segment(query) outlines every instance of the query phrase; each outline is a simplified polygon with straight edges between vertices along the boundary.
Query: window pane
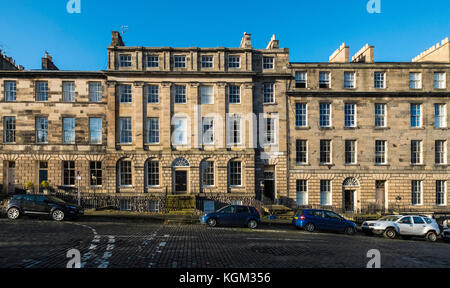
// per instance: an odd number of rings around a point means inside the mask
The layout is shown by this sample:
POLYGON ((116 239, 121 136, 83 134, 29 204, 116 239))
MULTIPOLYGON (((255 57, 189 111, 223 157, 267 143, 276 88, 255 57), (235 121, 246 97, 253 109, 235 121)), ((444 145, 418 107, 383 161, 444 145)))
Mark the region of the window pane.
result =
POLYGON ((16 101, 16 82, 14 81, 5 81, 5 101, 8 102, 12 102, 16 101))
POLYGON ((63 121, 63 143, 66 144, 74 144, 75 142, 75 118, 64 118, 63 121))
POLYGON ((131 118, 120 118, 120 143, 122 143, 127 144, 132 143, 132 129, 131 118))
POLYGON ((90 118, 90 140, 91 144, 101 144, 102 142, 102 119, 100 118, 90 118))
POLYGON ((89 85, 89 97, 91 102, 101 102, 102 100, 102 84, 99 82, 90 82, 89 85))

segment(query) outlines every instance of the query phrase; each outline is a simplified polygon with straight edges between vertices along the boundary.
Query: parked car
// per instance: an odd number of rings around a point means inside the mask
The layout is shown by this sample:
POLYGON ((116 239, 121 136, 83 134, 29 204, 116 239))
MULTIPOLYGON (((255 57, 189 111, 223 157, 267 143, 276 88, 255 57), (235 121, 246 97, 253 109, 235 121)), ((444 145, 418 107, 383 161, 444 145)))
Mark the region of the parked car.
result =
POLYGON ((251 229, 255 229, 260 223, 260 215, 255 207, 248 206, 234 205, 223 207, 223 208, 217 211, 212 213, 206 214, 200 218, 201 223, 209 225, 210 227, 214 227, 219 225, 224 226, 246 226, 251 229))
POLYGON ((40 216, 42 215, 49 216, 56 221, 62 221, 65 219, 76 219, 84 214, 84 211, 82 207, 68 203, 58 198, 52 196, 38 195, 14 195, 9 201, 6 208, 7 217, 12 220, 16 220, 23 215, 40 216))
POLYGON ((375 234, 379 235, 383 234, 387 238, 394 239, 399 235, 406 239, 413 237, 425 237, 426 240, 433 242, 437 241, 440 231, 439 227, 435 220, 425 216, 417 215, 389 215, 381 218, 375 221, 367 221, 362 224, 362 231, 368 235, 375 234))
POLYGON ((449 229, 445 229, 442 234, 443 239, 447 242, 450 242, 450 227, 449 229))
POLYGON ((343 217, 331 211, 326 210, 312 209, 306 209, 301 211, 297 211, 294 216, 292 222, 297 228, 301 229, 305 229, 306 231, 313 232, 317 230, 323 230, 339 232, 343 232, 349 235, 353 235, 357 232, 357 227, 355 223, 351 221, 347 220, 343 217))

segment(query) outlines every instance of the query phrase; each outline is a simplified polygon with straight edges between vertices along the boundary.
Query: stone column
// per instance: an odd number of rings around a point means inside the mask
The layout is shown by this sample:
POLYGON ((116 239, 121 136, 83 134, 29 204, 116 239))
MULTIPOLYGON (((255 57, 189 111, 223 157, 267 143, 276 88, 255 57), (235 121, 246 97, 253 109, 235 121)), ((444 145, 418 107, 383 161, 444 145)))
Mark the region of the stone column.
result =
POLYGON ((168 82, 162 82, 160 88, 159 94, 160 108, 161 106, 160 113, 160 145, 166 150, 171 150, 171 118, 173 113, 171 99, 171 91, 172 83, 168 82))
POLYGON ((133 105, 135 113, 133 118, 134 122, 132 126, 134 130, 135 142, 135 147, 137 151, 143 151, 144 133, 146 117, 144 117, 144 113, 143 109, 144 101, 143 93, 144 83, 142 82, 134 82, 133 96, 134 95, 133 105))
POLYGON ((116 99, 116 87, 118 87, 116 81, 107 81, 107 102, 108 112, 106 116, 107 122, 105 126, 107 131, 107 150, 111 151, 115 151, 117 138, 116 132, 116 128, 119 110, 118 102, 116 99))

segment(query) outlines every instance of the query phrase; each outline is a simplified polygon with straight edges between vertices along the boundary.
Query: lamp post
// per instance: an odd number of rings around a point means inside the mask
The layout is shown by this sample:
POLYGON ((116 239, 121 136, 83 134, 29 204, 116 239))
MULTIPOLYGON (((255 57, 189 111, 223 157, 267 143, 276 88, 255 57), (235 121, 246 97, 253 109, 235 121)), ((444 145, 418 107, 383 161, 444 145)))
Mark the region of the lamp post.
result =
POLYGON ((78 188, 78 205, 81 206, 81 190, 80 192, 81 186, 80 188, 81 184, 81 178, 80 171, 77 172, 78 188))

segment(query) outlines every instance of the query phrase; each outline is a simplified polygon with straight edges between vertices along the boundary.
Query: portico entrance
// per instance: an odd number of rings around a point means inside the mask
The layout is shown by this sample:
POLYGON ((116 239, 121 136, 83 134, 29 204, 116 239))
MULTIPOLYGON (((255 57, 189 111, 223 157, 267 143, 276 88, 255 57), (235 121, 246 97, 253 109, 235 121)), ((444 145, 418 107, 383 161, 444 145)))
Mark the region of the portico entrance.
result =
POLYGON ((175 194, 188 194, 189 190, 189 171, 190 165, 188 161, 186 159, 182 158, 177 158, 177 159, 173 161, 172 165, 173 175, 173 190, 175 194))
POLYGON ((353 213, 357 211, 357 191, 359 190, 360 186, 360 185, 359 181, 355 178, 351 177, 346 179, 343 184, 343 208, 344 212, 346 212, 353 213))

